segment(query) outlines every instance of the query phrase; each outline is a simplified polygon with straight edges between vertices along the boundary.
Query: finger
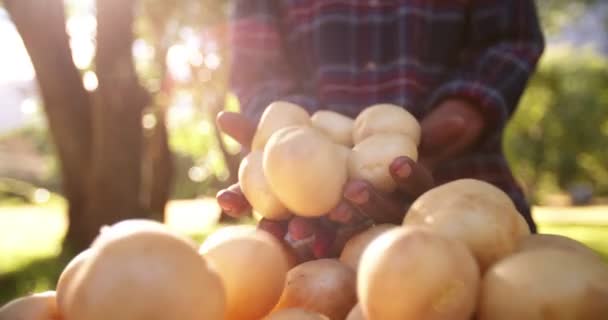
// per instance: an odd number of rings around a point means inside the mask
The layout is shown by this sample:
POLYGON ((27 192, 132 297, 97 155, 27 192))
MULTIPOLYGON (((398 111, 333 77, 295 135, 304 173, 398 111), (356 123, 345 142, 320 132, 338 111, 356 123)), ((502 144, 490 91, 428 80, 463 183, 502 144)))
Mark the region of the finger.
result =
POLYGON ((319 227, 315 232, 315 237, 314 241, 312 245, 312 252, 315 258, 320 259, 324 258, 328 258, 336 254, 332 250, 333 244, 336 238, 336 230, 333 228, 327 228, 319 227))
POLYGON ((374 224, 372 219, 367 218, 355 222, 355 221, 341 226, 337 229, 336 238, 333 243, 332 250, 339 253, 341 252, 346 244, 351 238, 360 233, 370 228, 374 224))
POLYGON ((329 212, 328 217, 329 220, 337 223, 344 224, 348 223, 354 218, 352 217, 356 214, 356 210, 346 201, 341 201, 333 210, 329 212))
POLYGON ((300 217, 296 216, 291 219, 288 224, 288 232, 291 238, 297 241, 305 239, 310 237, 314 235, 319 225, 318 219, 300 217))
POLYGON ((226 214, 232 217, 238 218, 243 216, 248 213, 250 208, 251 208, 249 203, 242 192, 238 183, 231 186, 226 189, 221 190, 217 193, 216 198, 219 205, 226 214))
POLYGON ((432 188, 434 184, 434 180, 430 172, 422 165, 414 161, 408 157, 403 156, 395 159, 390 165, 389 170, 399 189, 409 196, 414 199, 422 194, 432 188))
POLYGON ((263 230, 268 232, 283 242, 285 236, 287 232, 287 221, 275 221, 264 218, 258 222, 258 229, 263 230))
POLYGON ((436 112, 432 113, 421 122, 421 136, 420 153, 424 156, 440 153, 449 145, 460 138, 466 132, 466 126, 465 119, 461 116, 457 114, 446 115, 444 112, 436 112))
POLYGON ((352 205, 358 209, 365 215, 371 218, 376 222, 381 223, 399 223, 403 217, 404 213, 400 199, 383 195, 378 192, 367 182, 360 180, 355 180, 348 182, 344 192, 344 196, 352 205))
POLYGON ((229 112, 220 112, 217 117, 216 122, 221 131, 229 135, 244 147, 249 148, 256 130, 255 125, 249 120, 239 113, 229 112))

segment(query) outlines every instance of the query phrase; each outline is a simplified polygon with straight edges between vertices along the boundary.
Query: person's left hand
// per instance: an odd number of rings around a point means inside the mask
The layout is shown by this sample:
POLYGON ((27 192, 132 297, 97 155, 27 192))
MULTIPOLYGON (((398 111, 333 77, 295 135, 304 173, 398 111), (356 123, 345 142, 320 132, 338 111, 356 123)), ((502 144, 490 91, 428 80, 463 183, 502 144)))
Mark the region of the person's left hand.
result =
MULTIPOLYGON (((359 180, 350 180, 345 187, 341 203, 325 217, 313 219, 294 217, 288 222, 281 222, 264 219, 259 223, 259 227, 281 237, 287 233, 287 237, 296 241, 314 236, 314 241, 310 248, 311 254, 318 259, 340 251, 342 246, 351 235, 368 226, 370 222, 400 224, 409 205, 420 195, 434 186, 432 172, 435 166, 448 161, 472 148, 481 136, 485 127, 484 119, 476 107, 462 99, 450 99, 441 103, 421 121, 421 131, 420 160, 416 162, 406 157, 397 157, 388 169, 398 186, 398 190, 391 194, 382 194, 365 181, 359 180)), ((238 187, 238 185, 223 191, 217 198, 223 208, 234 208, 236 212, 246 209, 247 203, 238 187)), ((230 114, 220 118, 220 127, 227 133, 239 137, 244 126, 247 130, 243 136, 249 137, 254 129, 237 121, 232 121, 230 114)), ((239 140, 248 141, 244 138, 239 140)))
POLYGON ((347 231, 342 234, 346 237, 357 230, 356 226, 368 220, 378 223, 388 223, 401 224, 405 213, 410 204, 420 195, 433 187, 434 183, 432 172, 436 165, 447 162, 471 149, 479 140, 485 128, 484 118, 475 106, 464 100, 458 99, 450 99, 441 103, 421 121, 421 131, 420 160, 416 162, 406 157, 399 157, 392 162, 388 169, 398 186, 398 190, 391 194, 384 194, 378 191, 367 182, 360 180, 350 180, 344 188, 343 200, 328 216, 321 219, 313 219, 295 218, 290 221, 288 228, 290 236, 296 238, 302 238, 318 231, 325 218, 343 227, 325 228, 320 229, 325 235, 314 242, 313 249, 316 257, 322 257, 327 255, 330 250, 339 251, 347 239, 341 239, 330 231, 339 232, 345 227, 347 231), (337 239, 335 244, 328 240, 337 239))

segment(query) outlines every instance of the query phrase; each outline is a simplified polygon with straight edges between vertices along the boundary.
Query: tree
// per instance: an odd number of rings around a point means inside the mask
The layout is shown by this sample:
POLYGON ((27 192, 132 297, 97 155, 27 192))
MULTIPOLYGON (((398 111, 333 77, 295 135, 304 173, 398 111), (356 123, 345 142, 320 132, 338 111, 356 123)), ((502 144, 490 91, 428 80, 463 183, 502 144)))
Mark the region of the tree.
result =
MULTIPOLYGON (((68 201, 69 228, 64 243, 71 252, 84 249, 97 234, 102 225, 129 218, 162 218, 165 205, 170 197, 174 171, 174 162, 170 149, 169 134, 166 122, 168 107, 177 90, 188 90, 212 127, 211 146, 220 150, 229 172, 230 179, 226 181, 216 179, 212 182, 218 189, 235 180, 239 157, 229 151, 213 120, 218 112, 223 109, 223 100, 226 95, 225 66, 211 72, 212 81, 198 77, 201 66, 192 65, 194 77, 188 83, 176 85, 167 70, 166 59, 169 48, 180 39, 180 34, 186 26, 192 30, 212 29, 219 32, 225 17, 225 1, 204 2, 187 0, 166 1, 154 0, 96 0, 97 25, 96 54, 93 68, 98 78, 98 89, 88 93, 83 86, 80 72, 73 63, 66 27, 65 3, 60 0, 4 0, 4 5, 22 38, 34 66, 49 128, 61 164, 63 193, 68 201), (149 70, 138 70, 132 55, 132 49, 135 38, 144 40, 153 47, 155 54, 149 70), (142 128, 142 114, 154 117, 154 126, 142 128), (149 86, 149 82, 161 83, 149 86)), ((219 41, 219 54, 225 53, 225 42, 219 41)))
MULTIPOLYGON (((49 127, 61 163, 63 192, 69 203, 68 214, 70 224, 65 243, 77 251, 84 249, 97 234, 101 225, 113 223, 124 218, 146 217, 150 210, 141 202, 143 138, 141 122, 141 112, 150 102, 150 95, 139 83, 132 56, 133 28, 136 0, 97 0, 97 45, 95 65, 99 86, 95 92, 89 93, 84 89, 79 72, 73 62, 66 32, 64 6, 62 0, 5 0, 4 4, 24 42, 33 64, 49 127)), ((161 145, 167 138, 160 133, 157 139, 161 145)))

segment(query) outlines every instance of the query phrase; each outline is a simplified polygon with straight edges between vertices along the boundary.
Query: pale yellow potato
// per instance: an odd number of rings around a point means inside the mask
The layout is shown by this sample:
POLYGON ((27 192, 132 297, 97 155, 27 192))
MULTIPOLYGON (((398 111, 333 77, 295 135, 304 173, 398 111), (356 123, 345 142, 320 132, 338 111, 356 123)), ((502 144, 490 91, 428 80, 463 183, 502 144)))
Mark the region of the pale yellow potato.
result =
POLYGON ((269 313, 280 297, 285 281, 288 268, 288 259, 280 242, 268 233, 264 231, 257 231, 250 233, 244 232, 227 238, 223 241, 215 243, 215 246, 209 247, 202 254, 214 270, 219 274, 225 287, 227 300, 225 320, 256 320, 260 319, 269 313))
POLYGON ((353 140, 356 145, 370 136, 381 133, 394 133, 409 136, 416 146, 420 144, 421 128, 416 118, 403 108, 399 106, 391 104, 377 104, 368 107, 364 110, 356 117, 353 130, 353 140))
POLYGON ((442 235, 448 236, 459 240, 466 244, 475 256, 482 272, 486 270, 494 263, 512 253, 523 238, 530 233, 529 229, 524 228, 523 219, 507 194, 493 185, 479 180, 469 179, 461 179, 443 184, 428 191, 419 197, 411 206, 404 218, 404 225, 423 225, 442 235))
POLYGON ((39 293, 15 299, 9 302, 0 308, 0 320, 61 320, 61 319, 56 302, 56 296, 54 291, 46 291, 48 292, 39 293))
POLYGON ((278 310, 294 308, 299 308, 325 315, 332 320, 341 320, 345 318, 357 301, 356 292, 356 277, 355 273, 352 269, 335 259, 321 259, 306 262, 299 265, 288 272, 285 287, 277 304, 273 310, 278 310))
POLYGON ((360 260, 366 247, 376 238, 385 232, 398 226, 391 224, 379 224, 381 225, 376 225, 352 237, 346 243, 340 255, 339 260, 346 265, 347 265, 357 272, 359 266, 360 260))
POLYGON ((363 313, 362 309, 359 303, 357 303, 349 313, 346 319, 347 320, 366 320, 366 318, 363 313))
POLYGON ((380 133, 369 137, 362 141, 356 144, 349 156, 348 162, 349 176, 353 178, 365 180, 379 190, 386 192, 392 192, 398 187, 390 173, 389 166, 397 157, 406 156, 416 161, 418 157, 418 151, 416 145, 409 136, 395 133, 380 133))
POLYGON ((310 114, 303 108, 293 103, 282 101, 277 101, 270 104, 264 111, 257 126, 257 128, 252 141, 252 150, 263 150, 270 136, 280 129, 291 126, 311 126, 310 114))
POLYGON ((344 152, 330 140, 317 130, 309 127, 288 127, 277 131, 269 140, 264 151, 263 167, 265 176, 273 192, 286 207, 294 214, 307 217, 318 217, 326 214, 336 206, 342 198, 342 191, 348 177, 344 152))
POLYGON ((264 174, 263 167, 263 151, 251 151, 241 162, 238 173, 239 184, 246 198, 254 210, 263 217, 273 220, 282 220, 287 219, 291 216, 288 210, 274 194, 264 174))
POLYGON ((189 241, 164 229, 149 228, 126 232, 121 234, 115 233, 99 242, 90 256, 78 267, 72 280, 68 282, 65 295, 65 309, 62 314, 65 320, 131 320, 135 319, 158 320, 174 319, 193 320, 207 319, 212 320, 224 320, 225 304, 225 291, 219 276, 211 269, 189 241))
POLYGON ((311 118, 312 126, 320 130, 338 144, 348 147, 353 147, 353 133, 354 119, 348 117, 339 113, 327 110, 321 110, 314 113, 311 118))
POLYGON ((329 318, 321 314, 309 311, 302 309, 295 308, 291 309, 285 309, 277 311, 272 313, 268 316, 262 320, 329 320, 329 318))
MULTIPOLYGON (((131 233, 136 233, 145 230, 156 230, 165 231, 167 230, 167 226, 160 222, 153 220, 136 218, 138 219, 128 219, 117 222, 111 225, 105 225, 101 227, 98 235, 91 244, 91 248, 95 248, 112 239, 126 236, 131 233)), ((190 245, 195 246, 192 241, 190 245)))
POLYGON ((441 236, 423 227, 411 227, 407 226, 394 228, 377 237, 365 250, 360 263, 357 280, 357 292, 362 310, 369 320, 469 320, 474 313, 479 283, 479 269, 470 251, 459 241, 441 236))
POLYGON ((83 251, 74 257, 66 266, 62 272, 58 280, 56 287, 56 298, 58 307, 61 312, 66 308, 65 302, 65 298, 69 284, 73 280, 81 266, 89 259, 93 252, 93 249, 90 248, 83 251))
POLYGON ((478 320, 511 320, 515 319, 538 320, 596 320, 608 318, 608 265, 597 259, 591 259, 577 252, 560 249, 549 248, 520 252, 506 258, 493 265, 483 277, 478 315, 478 320))
POLYGON ((516 252, 522 252, 549 248, 558 249, 574 252, 596 259, 601 259, 600 255, 584 244, 576 240, 561 235, 551 234, 532 234, 522 239, 517 248, 516 252))

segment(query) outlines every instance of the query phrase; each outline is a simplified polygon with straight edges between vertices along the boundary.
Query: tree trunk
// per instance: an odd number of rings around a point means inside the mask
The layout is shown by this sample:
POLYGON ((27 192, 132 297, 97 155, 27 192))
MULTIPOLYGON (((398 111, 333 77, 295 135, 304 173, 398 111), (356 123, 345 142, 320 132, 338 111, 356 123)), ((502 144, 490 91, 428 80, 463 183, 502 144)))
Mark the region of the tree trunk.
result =
POLYGON ((148 93, 140 86, 135 69, 132 54, 133 35, 132 30, 135 0, 97 0, 97 38, 96 69, 99 82, 99 86, 94 97, 93 148, 92 153, 93 163, 91 171, 92 179, 88 187, 89 193, 86 214, 89 224, 87 228, 90 232, 102 225, 114 223, 127 218, 146 218, 141 199, 141 190, 143 131, 141 122, 142 112, 149 101, 148 93))
POLYGON ((173 160, 168 141, 168 134, 166 124, 166 108, 163 106, 158 106, 154 113, 157 121, 155 126, 152 130, 151 135, 146 138, 144 160, 144 172, 142 178, 144 181, 143 186, 144 190, 143 195, 144 195, 143 202, 145 207, 149 212, 152 218, 162 220, 166 204, 169 200, 173 179, 173 160))
POLYGON ((69 204, 68 213, 70 224, 66 237, 66 243, 71 243, 76 251, 85 247, 90 236, 85 227, 88 223, 82 214, 87 200, 86 193, 87 178, 90 167, 90 146, 92 141, 91 122, 91 106, 90 97, 83 87, 80 75, 73 62, 66 30, 63 0, 5 0, 4 4, 21 36, 34 67, 50 131, 61 163, 63 192, 69 204))

